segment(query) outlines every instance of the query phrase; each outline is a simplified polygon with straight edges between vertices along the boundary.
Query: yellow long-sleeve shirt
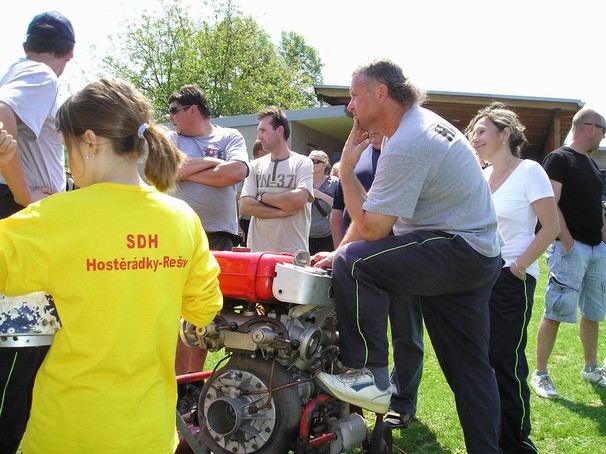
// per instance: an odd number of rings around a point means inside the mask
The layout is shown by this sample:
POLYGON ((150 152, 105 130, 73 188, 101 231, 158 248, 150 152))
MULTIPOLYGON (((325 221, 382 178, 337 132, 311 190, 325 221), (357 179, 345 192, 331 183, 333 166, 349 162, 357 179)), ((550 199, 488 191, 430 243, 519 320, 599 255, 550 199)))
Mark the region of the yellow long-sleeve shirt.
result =
POLYGON ((222 300, 217 277, 219 270, 197 216, 184 202, 149 188, 103 183, 71 192, 54 195, 0 222, 0 291, 13 296, 43 289, 53 296, 62 325, 36 378, 31 415, 22 444, 24 454, 47 453, 172 453, 176 447, 175 413, 176 403, 175 356, 180 316, 200 327, 207 325, 221 308, 222 300))

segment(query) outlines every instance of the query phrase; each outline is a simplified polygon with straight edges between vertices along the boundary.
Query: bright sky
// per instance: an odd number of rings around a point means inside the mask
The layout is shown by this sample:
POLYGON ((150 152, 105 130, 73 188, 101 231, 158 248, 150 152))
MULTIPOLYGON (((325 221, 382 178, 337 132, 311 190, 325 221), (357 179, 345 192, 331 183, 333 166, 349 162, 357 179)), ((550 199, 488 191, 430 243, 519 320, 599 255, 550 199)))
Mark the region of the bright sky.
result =
MULTIPOLYGON (((606 115, 605 33, 602 4, 598 1, 579 3, 574 1, 558 2, 551 0, 511 0, 499 2, 484 0, 442 0, 424 1, 372 0, 236 0, 245 15, 251 15, 278 42, 280 31, 293 31, 305 37, 307 43, 317 49, 324 64, 324 84, 349 86, 351 71, 360 63, 376 57, 389 57, 401 65, 405 73, 422 88, 428 90, 554 98, 579 100, 606 115)), ((77 43, 75 56, 61 79, 64 92, 75 91, 96 74, 95 65, 107 48, 110 34, 118 32, 124 18, 133 19, 142 8, 153 9, 155 0, 105 0, 98 2, 63 0, 26 0, 5 9, 6 17, 1 32, 3 48, 0 58, 0 72, 23 54, 22 47, 27 26, 34 15, 53 8, 68 16, 74 25, 77 43)), ((181 0, 186 4, 203 5, 203 0, 181 0)), ((196 6, 191 12, 199 16, 204 6, 196 6)))

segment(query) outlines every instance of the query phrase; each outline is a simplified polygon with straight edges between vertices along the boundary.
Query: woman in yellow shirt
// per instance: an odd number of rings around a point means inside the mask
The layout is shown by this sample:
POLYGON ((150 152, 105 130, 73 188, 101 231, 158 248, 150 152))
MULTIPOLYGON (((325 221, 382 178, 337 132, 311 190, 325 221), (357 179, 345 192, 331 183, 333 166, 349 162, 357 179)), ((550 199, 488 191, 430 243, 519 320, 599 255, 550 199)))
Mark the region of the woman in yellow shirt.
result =
POLYGON ((163 193, 173 186, 183 156, 152 121, 151 104, 128 83, 114 79, 101 79, 69 98, 60 108, 56 120, 68 149, 70 168, 79 190, 53 195, 0 222, 0 291, 12 295, 42 290, 53 296, 62 327, 55 335, 51 348, 36 377, 31 414, 22 443, 23 453, 173 453, 178 443, 175 426, 176 384, 174 367, 180 317, 202 327, 208 324, 223 304, 217 278, 219 271, 198 218, 186 203, 163 193), (147 185, 139 175, 137 161, 146 154, 145 176, 155 187, 147 185))

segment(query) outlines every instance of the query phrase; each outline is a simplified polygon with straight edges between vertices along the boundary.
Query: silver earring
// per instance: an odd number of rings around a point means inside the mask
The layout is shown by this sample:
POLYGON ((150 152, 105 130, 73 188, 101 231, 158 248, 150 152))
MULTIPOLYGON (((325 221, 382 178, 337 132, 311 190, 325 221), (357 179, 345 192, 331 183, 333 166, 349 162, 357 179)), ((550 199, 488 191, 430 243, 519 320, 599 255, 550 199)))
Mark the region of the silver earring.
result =
POLYGON ((87 154, 86 156, 86 160, 92 160, 94 159, 94 155, 87 154))

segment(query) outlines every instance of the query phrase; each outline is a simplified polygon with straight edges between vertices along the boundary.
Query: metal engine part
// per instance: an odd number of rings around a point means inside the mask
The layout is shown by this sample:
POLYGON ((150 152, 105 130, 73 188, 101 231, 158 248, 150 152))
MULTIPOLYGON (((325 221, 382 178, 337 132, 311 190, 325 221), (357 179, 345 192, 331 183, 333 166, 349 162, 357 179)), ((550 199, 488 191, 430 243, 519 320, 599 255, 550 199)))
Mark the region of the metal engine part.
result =
POLYGON ((330 424, 332 430, 336 435, 335 442, 330 445, 330 454, 337 454, 343 452, 348 452, 354 448, 361 445, 366 437, 366 423, 362 415, 355 413, 351 413, 341 419, 331 418, 330 424))
POLYGON ((299 254, 282 261, 278 255, 266 257, 262 254, 220 252, 218 259, 222 269, 223 281, 220 274, 224 299, 223 309, 209 326, 200 329, 183 320, 181 327, 181 338, 187 345, 214 351, 224 350, 232 355, 228 363, 210 376, 201 393, 198 408, 199 442, 215 454, 240 453, 286 453, 296 447, 295 453, 308 452, 307 443, 318 436, 309 452, 335 454, 348 451, 360 445, 367 437, 365 420, 362 415, 350 412, 349 406, 326 395, 318 400, 321 390, 313 383, 317 371, 340 372, 337 323, 332 294, 332 280, 329 272, 305 266, 310 255, 299 254), (306 420, 305 425, 301 420, 304 413, 306 420), (300 435, 304 425, 306 435, 300 435), (333 434, 326 438, 326 432, 333 434))
POLYGON ((241 355, 234 355, 228 364, 207 381, 200 396, 198 413, 201 429, 201 441, 207 445, 213 453, 248 453, 263 452, 270 453, 287 452, 295 439, 302 411, 302 405, 297 382, 293 382, 292 376, 277 362, 254 359, 241 355))

